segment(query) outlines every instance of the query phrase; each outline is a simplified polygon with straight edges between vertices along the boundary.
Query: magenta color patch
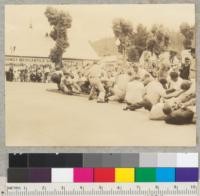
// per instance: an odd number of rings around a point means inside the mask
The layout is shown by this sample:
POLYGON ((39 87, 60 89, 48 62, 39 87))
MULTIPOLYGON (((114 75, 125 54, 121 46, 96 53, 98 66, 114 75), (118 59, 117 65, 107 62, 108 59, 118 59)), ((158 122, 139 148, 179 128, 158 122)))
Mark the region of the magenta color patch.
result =
POLYGON ((74 168, 74 182, 91 182, 95 181, 93 179, 93 168, 74 168))

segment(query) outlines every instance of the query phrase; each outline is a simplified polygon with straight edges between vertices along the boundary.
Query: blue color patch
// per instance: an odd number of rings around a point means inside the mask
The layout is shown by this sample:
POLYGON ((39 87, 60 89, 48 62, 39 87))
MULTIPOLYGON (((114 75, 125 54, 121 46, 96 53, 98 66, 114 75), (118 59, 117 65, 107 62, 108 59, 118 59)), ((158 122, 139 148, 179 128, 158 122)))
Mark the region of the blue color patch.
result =
POLYGON ((175 182, 175 168, 157 168, 156 171, 156 181, 159 182, 175 182))

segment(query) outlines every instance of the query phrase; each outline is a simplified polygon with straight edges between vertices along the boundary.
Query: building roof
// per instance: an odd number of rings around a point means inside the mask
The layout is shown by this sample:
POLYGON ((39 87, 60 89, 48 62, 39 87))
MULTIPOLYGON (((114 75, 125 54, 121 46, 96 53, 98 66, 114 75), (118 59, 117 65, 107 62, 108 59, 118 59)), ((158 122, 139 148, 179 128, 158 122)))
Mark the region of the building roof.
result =
POLYGON ((117 62, 119 60, 119 56, 113 55, 109 56, 106 56, 102 57, 101 62, 104 63, 108 63, 117 62))
MULTIPOLYGON (((44 57, 48 57, 50 52, 50 49, 54 47, 55 43, 51 38, 46 36, 46 32, 42 32, 38 29, 34 29, 33 27, 30 27, 25 30, 21 31, 20 30, 16 31, 8 30, 4 35, 8 37, 4 40, 7 40, 5 44, 5 55, 25 56, 44 57)), ((66 49, 66 51, 63 56, 63 58, 75 59, 79 59, 96 60, 100 58, 98 56, 88 41, 82 37, 73 37, 73 35, 71 31, 69 34, 69 42, 70 46, 66 49)), ((80 34, 81 36, 81 31, 80 34)))

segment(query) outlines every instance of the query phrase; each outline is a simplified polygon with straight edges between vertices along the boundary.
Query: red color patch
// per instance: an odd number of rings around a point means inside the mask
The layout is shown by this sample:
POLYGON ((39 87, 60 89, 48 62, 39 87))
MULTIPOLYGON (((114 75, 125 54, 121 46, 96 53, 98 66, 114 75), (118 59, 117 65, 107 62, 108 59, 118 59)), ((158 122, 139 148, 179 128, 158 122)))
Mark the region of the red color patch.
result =
POLYGON ((94 182, 115 182, 115 169, 113 168, 95 168, 94 171, 94 182))

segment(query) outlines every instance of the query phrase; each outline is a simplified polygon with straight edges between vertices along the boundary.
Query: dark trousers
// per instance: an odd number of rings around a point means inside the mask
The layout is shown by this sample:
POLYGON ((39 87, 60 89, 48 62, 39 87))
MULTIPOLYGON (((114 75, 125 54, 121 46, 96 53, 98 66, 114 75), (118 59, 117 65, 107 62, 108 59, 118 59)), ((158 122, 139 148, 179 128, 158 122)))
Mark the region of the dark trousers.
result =
POLYGON ((144 100, 135 104, 133 104, 127 105, 127 109, 128 109, 132 111, 136 110, 137 109, 143 108, 144 106, 145 109, 150 111, 152 107, 152 104, 149 100, 145 99, 144 100))
POLYGON ((180 125, 193 123, 192 122, 194 114, 194 112, 189 109, 185 108, 181 108, 181 109, 176 110, 171 113, 171 114, 166 117, 165 122, 169 124, 173 124, 180 125))

